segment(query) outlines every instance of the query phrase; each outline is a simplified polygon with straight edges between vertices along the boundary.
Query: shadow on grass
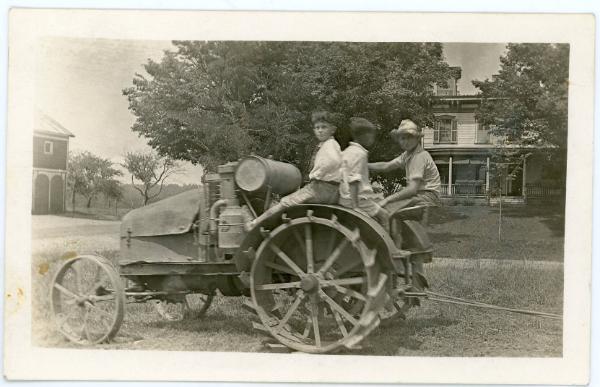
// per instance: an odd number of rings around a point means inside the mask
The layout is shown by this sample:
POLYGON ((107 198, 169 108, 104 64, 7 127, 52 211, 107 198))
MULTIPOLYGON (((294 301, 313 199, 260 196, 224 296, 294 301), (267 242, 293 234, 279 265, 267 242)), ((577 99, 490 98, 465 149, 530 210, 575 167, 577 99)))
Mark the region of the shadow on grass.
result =
POLYGON ((252 317, 249 313, 246 318, 234 318, 230 315, 222 312, 217 309, 214 309, 204 316, 196 318, 187 318, 180 321, 154 320, 143 324, 148 327, 162 329, 168 328, 176 331, 197 332, 221 334, 228 333, 247 335, 255 335, 257 331, 252 326, 252 317))
POLYGON ((461 209, 450 207, 433 207, 429 209, 429 216, 428 223, 431 225, 442 224, 453 221, 467 218, 469 216, 459 210, 461 209))
POLYGON ((421 332, 433 328, 439 328, 451 326, 459 323, 459 321, 442 315, 422 318, 410 318, 405 321, 398 319, 394 319, 383 321, 378 328, 371 333, 366 340, 362 342, 363 348, 359 350, 354 350, 346 354, 376 355, 396 355, 399 348, 403 348, 411 350, 419 350, 423 342, 416 337, 421 332))

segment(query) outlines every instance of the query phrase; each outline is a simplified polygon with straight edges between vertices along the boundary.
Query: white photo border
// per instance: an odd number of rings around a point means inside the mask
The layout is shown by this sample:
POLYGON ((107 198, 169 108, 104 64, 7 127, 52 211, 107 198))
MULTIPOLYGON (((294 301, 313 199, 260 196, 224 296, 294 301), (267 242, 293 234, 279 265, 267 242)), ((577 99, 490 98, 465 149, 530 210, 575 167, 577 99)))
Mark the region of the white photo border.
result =
POLYGON ((285 382, 408 383, 585 384, 589 376, 592 232, 592 188, 594 100, 594 17, 588 14, 490 14, 358 12, 266 12, 260 11, 218 12, 196 11, 48 10, 14 9, 10 11, 9 30, 8 128, 6 150, 6 184, 5 293, 15 295, 22 291, 23 297, 5 298, 5 375, 12 379, 139 380, 177 380, 285 382), (211 40, 314 40, 466 42, 546 42, 570 44, 569 131, 564 268, 565 272, 563 358, 468 358, 286 355, 280 354, 246 353, 68 350, 33 347, 31 343, 30 291, 31 287, 31 142, 33 115, 34 43, 43 36, 91 38, 158 40, 188 39, 211 40), (317 24, 322 28, 312 32, 308 27, 317 24), (507 20, 520 28, 506 28, 507 20))

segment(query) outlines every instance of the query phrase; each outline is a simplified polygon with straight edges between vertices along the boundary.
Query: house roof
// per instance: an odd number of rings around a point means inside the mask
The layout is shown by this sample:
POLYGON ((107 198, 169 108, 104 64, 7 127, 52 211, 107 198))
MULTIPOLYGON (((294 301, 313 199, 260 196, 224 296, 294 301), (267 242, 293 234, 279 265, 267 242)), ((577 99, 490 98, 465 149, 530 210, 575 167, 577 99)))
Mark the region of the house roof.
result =
POLYGON ((75 135, 55 120, 46 114, 40 111, 36 111, 36 115, 34 125, 34 133, 56 135, 54 136, 71 137, 75 137, 75 135))

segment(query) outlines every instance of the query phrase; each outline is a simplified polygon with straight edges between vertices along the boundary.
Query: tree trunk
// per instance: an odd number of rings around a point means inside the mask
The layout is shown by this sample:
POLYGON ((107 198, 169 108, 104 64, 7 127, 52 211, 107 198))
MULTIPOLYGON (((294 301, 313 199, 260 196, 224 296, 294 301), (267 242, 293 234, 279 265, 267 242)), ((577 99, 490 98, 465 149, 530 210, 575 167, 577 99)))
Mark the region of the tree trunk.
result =
POLYGON ((498 234, 498 238, 500 242, 502 239, 502 188, 503 190, 502 183, 500 184, 499 199, 499 215, 498 234))
POLYGON ((75 211, 75 203, 76 193, 74 189, 73 188, 72 199, 72 210, 71 208, 72 215, 75 211))
POLYGON ((93 197, 94 196, 90 196, 88 199, 87 204, 87 208, 90 209, 93 197))

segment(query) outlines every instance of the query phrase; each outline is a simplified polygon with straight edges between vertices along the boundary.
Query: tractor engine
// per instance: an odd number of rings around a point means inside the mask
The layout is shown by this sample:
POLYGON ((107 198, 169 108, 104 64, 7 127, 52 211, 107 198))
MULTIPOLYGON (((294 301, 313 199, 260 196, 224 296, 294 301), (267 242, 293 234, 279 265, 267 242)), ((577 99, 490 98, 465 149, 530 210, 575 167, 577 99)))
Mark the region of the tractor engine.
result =
POLYGON ((203 179, 205 197, 204 212, 200 217, 197 238, 199 242, 199 258, 203 261, 215 261, 228 260, 232 258, 241 244, 245 236, 244 224, 264 212, 271 204, 274 197, 288 194, 299 188, 301 184, 301 172, 293 165, 257 156, 249 156, 237 162, 231 162, 219 166, 216 173, 206 174, 203 179))

